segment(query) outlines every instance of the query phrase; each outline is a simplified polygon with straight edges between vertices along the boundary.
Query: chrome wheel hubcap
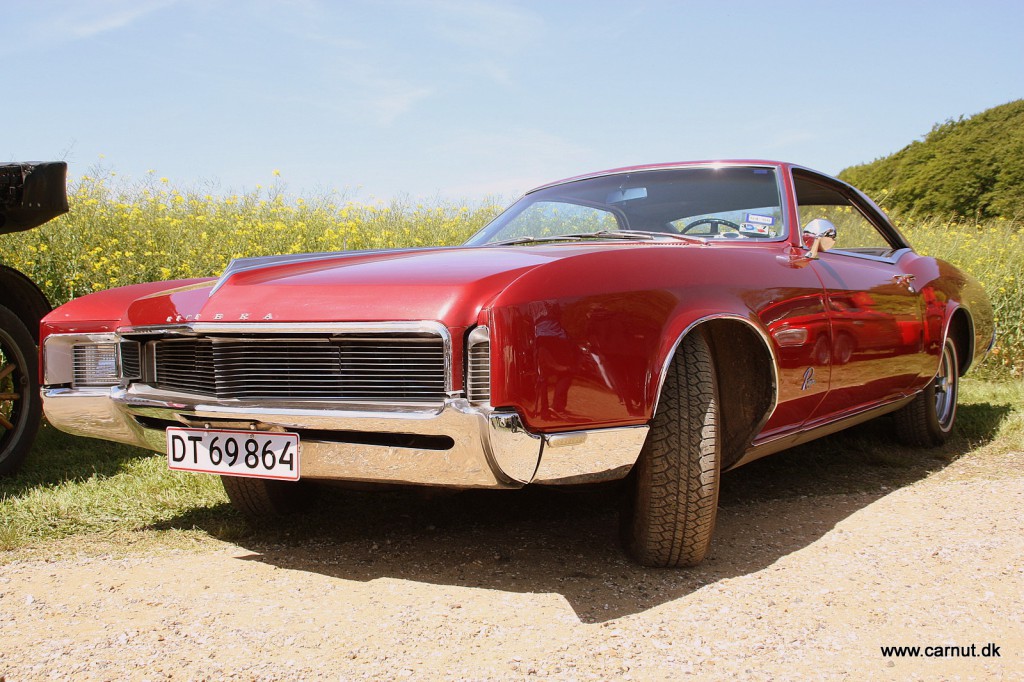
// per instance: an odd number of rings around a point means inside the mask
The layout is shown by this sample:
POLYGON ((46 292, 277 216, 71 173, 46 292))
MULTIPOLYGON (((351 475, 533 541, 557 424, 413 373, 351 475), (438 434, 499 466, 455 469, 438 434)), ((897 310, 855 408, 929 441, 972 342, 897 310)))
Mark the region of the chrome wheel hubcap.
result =
POLYGON ((957 379, 955 371, 955 362, 952 348, 947 344, 944 348, 938 373, 934 381, 935 395, 935 412, 940 427, 944 430, 948 430, 952 423, 957 400, 957 379))

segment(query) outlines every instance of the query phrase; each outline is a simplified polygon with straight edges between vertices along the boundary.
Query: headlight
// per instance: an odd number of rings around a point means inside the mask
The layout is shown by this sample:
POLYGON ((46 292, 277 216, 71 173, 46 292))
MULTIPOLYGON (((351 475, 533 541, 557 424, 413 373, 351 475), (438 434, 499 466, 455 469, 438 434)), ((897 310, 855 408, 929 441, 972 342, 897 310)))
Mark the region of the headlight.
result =
POLYGON ((119 381, 117 366, 117 343, 99 343, 97 344, 76 344, 73 348, 73 386, 109 386, 116 385, 119 381))
POLYGON ((114 334, 56 334, 47 337, 44 343, 43 359, 44 363, 44 384, 49 386, 60 385, 71 385, 75 387, 106 387, 116 385, 120 382, 118 364, 118 340, 114 334))

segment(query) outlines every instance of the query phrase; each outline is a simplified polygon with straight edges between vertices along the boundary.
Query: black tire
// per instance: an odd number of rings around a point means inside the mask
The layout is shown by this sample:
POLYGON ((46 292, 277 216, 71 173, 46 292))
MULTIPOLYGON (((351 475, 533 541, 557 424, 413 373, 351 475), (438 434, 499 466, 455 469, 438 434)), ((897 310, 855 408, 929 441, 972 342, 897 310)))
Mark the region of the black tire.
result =
POLYGON ((276 519, 299 510, 304 506, 305 500, 303 494, 308 487, 299 482, 272 480, 248 477, 221 476, 221 481, 231 503, 239 511, 251 522, 257 524, 276 519))
POLYGON ((717 381, 708 343, 702 333, 691 333, 684 338, 670 366, 651 428, 634 470, 627 504, 621 516, 622 537, 627 553, 641 565, 656 567, 679 567, 696 565, 703 560, 711 542, 717 510, 721 451, 717 381))
POLYGON ((38 371, 37 349, 30 332, 23 321, 6 307, 0 306, 0 476, 13 474, 22 463, 31 448, 38 430, 42 411, 38 371))
POLYGON ((952 339, 947 338, 943 346, 939 369, 935 377, 922 392, 917 395, 912 402, 895 412, 894 416, 897 438, 906 445, 922 447, 935 447, 944 444, 952 433, 955 425, 958 395, 959 365, 956 347, 952 339))

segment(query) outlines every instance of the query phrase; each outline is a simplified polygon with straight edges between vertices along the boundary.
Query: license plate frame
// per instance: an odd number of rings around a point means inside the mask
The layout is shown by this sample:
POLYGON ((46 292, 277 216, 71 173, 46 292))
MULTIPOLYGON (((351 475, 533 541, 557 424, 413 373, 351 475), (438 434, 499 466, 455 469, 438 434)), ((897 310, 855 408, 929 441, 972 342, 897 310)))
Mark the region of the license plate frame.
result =
POLYGON ((301 442, 298 433, 223 429, 202 429, 178 427, 166 427, 166 453, 169 470, 292 481, 300 479, 301 442))

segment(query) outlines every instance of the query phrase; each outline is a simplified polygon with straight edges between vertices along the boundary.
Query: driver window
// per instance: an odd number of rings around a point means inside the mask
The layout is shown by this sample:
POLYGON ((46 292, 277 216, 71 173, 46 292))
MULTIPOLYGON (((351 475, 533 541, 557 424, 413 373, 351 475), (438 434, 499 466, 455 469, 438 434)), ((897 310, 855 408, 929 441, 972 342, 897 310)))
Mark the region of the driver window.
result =
POLYGON ((834 251, 885 257, 893 252, 894 246, 885 236, 847 196, 837 190, 800 176, 794 173, 800 225, 801 229, 814 219, 823 218, 835 225, 837 234, 836 244, 830 251, 834 251))

